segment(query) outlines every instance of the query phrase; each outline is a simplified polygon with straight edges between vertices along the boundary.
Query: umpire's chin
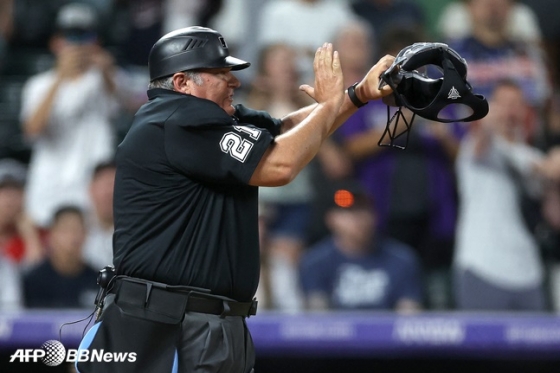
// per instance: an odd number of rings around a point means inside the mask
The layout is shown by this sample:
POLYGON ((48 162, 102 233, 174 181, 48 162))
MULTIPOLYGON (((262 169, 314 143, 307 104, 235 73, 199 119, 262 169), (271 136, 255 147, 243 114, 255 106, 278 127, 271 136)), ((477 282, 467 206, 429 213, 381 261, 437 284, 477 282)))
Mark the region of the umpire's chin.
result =
POLYGON ((229 116, 233 116, 235 112, 235 109, 233 105, 233 100, 231 100, 231 102, 225 109, 225 110, 229 116))

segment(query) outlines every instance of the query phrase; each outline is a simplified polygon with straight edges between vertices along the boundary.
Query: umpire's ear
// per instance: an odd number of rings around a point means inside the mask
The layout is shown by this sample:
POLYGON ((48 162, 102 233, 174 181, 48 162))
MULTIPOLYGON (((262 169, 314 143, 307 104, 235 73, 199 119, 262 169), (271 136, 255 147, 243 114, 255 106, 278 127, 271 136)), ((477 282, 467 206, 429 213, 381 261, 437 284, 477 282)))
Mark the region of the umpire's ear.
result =
POLYGON ((193 84, 184 72, 179 72, 174 74, 172 78, 173 82, 173 86, 175 91, 187 94, 191 94, 191 85, 193 84))

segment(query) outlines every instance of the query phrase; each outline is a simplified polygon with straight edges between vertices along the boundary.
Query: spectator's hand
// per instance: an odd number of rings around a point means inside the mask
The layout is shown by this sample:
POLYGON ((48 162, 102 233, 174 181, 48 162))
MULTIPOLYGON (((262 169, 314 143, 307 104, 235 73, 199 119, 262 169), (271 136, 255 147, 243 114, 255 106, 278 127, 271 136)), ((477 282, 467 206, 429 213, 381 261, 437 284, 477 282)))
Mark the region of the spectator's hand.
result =
POLYGON ((560 146, 555 146, 549 150, 548 159, 550 163, 551 169, 552 170, 554 175, 556 175, 557 180, 560 180, 560 146))
POLYGON ((97 45, 93 45, 91 48, 91 52, 90 59, 92 65, 99 68, 102 72, 109 72, 113 69, 115 64, 113 56, 109 52, 97 45))
POLYGON ((70 79, 74 78, 78 76, 86 70, 88 64, 87 61, 87 54, 85 54, 82 46, 76 45, 68 45, 63 48, 60 52, 58 56, 57 65, 57 72, 60 78, 65 79, 70 79))
POLYGON ((557 146, 550 149, 546 157, 540 162, 536 166, 537 171, 546 178, 560 184, 560 146, 557 146))
POLYGON ((20 236, 25 237, 32 235, 37 233, 37 230, 33 222, 26 214, 22 213, 20 214, 19 214, 15 222, 16 224, 16 228, 20 236))
POLYGON ((338 52, 334 51, 331 43, 326 43, 316 51, 314 62, 315 82, 315 88, 303 84, 300 88, 311 97, 319 104, 331 104, 339 108, 342 104, 344 98, 343 75, 340 63, 338 52))
POLYGON ((42 260, 44 253, 40 236, 38 229, 32 220, 28 215, 21 213, 16 220, 16 228, 18 233, 25 243, 25 262, 28 264, 32 264, 37 263, 42 260))
POLYGON ((467 125, 469 126, 469 130, 474 140, 474 156, 477 158, 481 158, 485 155, 487 151, 490 146, 493 137, 491 132, 483 121, 480 120, 478 121, 471 122, 467 125))
POLYGON ((487 132, 493 136, 497 136, 509 142, 523 141, 524 137, 523 121, 520 121, 518 116, 515 112, 518 108, 512 108, 510 104, 495 100, 491 100, 488 115, 481 120, 482 125, 487 132))
POLYGON ((326 140, 323 144, 318 154, 318 159, 322 170, 326 177, 331 180, 339 180, 350 176, 352 172, 352 162, 350 158, 343 149, 332 140, 326 140))
POLYGON ((100 46, 96 44, 91 45, 87 46, 90 66, 98 68, 101 72, 105 83, 105 87, 109 93, 116 93, 117 86, 114 78, 115 62, 113 57, 108 51, 104 49, 100 46))

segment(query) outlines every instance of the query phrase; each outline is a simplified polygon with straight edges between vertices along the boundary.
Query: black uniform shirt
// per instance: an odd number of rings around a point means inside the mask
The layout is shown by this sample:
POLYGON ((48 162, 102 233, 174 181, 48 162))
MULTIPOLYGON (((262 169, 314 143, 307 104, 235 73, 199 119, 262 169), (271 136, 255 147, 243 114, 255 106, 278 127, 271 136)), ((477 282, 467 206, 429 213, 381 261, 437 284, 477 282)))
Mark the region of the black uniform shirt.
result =
POLYGON ((213 293, 244 301, 252 299, 258 284, 259 270, 258 217, 258 188, 247 185, 257 165, 276 134, 269 130, 280 123, 263 112, 255 112, 238 105, 239 121, 250 121, 258 126, 238 122, 212 101, 164 89, 148 90, 149 100, 138 112, 128 133, 118 148, 116 157, 117 167, 114 197, 115 232, 114 237, 114 261, 117 273, 175 285, 189 285, 210 289, 213 293))

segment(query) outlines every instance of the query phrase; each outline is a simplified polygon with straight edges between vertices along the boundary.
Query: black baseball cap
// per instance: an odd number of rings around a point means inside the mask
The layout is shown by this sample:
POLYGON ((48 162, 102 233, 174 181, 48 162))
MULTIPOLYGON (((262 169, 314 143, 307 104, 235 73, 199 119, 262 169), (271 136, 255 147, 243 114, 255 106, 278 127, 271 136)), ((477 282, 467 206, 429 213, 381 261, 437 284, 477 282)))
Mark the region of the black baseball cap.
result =
POLYGON ((94 40, 97 36, 98 22, 98 16, 96 10, 90 5, 83 3, 69 3, 60 8, 57 15, 56 22, 56 30, 68 40, 79 42, 94 40))

